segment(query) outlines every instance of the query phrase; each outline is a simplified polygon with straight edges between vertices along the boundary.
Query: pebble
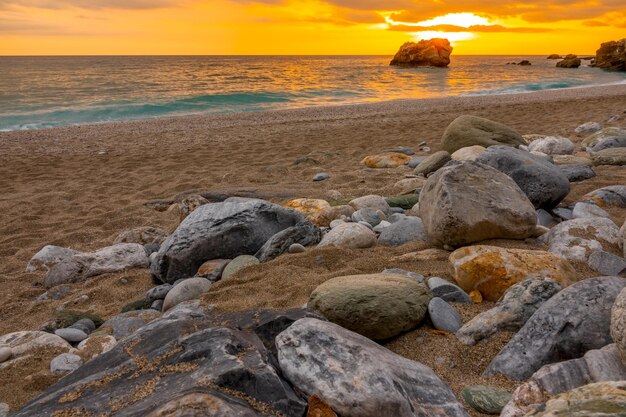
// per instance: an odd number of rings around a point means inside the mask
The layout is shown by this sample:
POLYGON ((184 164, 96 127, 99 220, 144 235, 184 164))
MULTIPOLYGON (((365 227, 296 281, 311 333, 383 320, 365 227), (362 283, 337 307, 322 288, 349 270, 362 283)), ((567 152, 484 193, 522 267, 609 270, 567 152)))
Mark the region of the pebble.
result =
POLYGON ((439 277, 430 277, 427 284, 435 297, 438 297, 448 302, 457 302, 471 304, 472 300, 470 296, 463 289, 456 285, 439 277))
POLYGON ((10 359, 13 355, 12 349, 9 347, 0 347, 0 363, 2 363, 10 359))
POLYGON ((455 308, 439 297, 435 297, 429 302, 428 309, 429 314, 432 324, 436 329, 454 333, 460 329, 463 323, 459 314, 455 308))
POLYGON ((56 335, 71 343, 77 343, 87 338, 87 334, 83 331, 78 329, 72 328, 63 328, 55 331, 55 335, 56 335))
POLYGON ((295 244, 290 245, 288 249, 288 252, 293 254, 296 253, 302 253, 306 251, 306 248, 302 245, 298 243, 293 243, 295 244))
POLYGON ((68 353, 63 353, 53 359, 50 364, 50 369, 51 373, 59 375, 60 374, 65 374, 70 373, 79 368, 83 363, 82 358, 76 354, 68 353))
POLYGON ((154 287, 147 291, 146 298, 151 301, 161 300, 165 299, 167 293, 174 287, 170 284, 163 284, 158 286, 154 287))
POLYGON ((330 178, 330 174, 323 172, 319 173, 318 173, 313 177, 313 181, 316 182, 322 181, 330 178))

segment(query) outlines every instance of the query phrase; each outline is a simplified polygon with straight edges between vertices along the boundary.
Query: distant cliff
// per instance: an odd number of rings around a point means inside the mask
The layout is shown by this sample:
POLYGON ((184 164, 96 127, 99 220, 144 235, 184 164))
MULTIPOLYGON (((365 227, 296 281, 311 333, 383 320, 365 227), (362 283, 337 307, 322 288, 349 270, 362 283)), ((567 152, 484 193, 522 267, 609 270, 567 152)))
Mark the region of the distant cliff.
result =
POLYGON ((402 45, 390 63, 390 65, 405 66, 427 66, 444 67, 448 66, 450 62, 450 58, 453 48, 447 39, 438 38, 427 40, 422 40, 418 42, 408 42, 402 45))
POLYGON ((609 70, 618 71, 626 71, 626 38, 621 40, 602 43, 600 48, 596 52, 596 57, 593 66, 609 70))

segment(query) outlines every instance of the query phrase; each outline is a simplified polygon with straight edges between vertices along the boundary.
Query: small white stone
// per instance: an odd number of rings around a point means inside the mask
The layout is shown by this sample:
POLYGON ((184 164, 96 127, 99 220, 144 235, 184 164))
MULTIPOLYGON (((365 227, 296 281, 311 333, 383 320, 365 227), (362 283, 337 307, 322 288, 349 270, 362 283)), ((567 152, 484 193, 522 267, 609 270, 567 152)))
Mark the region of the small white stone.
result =
POLYGON ((294 253, 302 253, 306 251, 306 249, 303 245, 296 243, 293 244, 289 246, 288 252, 293 254, 294 253))

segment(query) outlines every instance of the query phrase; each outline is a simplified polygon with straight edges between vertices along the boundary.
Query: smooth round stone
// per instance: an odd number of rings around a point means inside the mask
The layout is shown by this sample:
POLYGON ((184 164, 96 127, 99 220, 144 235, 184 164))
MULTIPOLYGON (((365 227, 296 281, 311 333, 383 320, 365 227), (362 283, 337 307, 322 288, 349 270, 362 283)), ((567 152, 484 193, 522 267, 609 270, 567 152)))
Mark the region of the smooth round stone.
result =
POLYGON ((2 363, 8 360, 13 356, 13 352, 11 348, 9 347, 0 347, 0 363, 2 363))
POLYGON ((63 328, 55 331, 55 335, 56 335, 71 343, 76 343, 80 342, 88 337, 84 331, 78 329, 72 328, 63 328))
POLYGON ((596 205, 594 202, 583 201, 575 204, 572 214, 573 218, 590 218, 601 217, 608 218, 609 214, 604 210, 596 205))
POLYGON ((318 182, 318 181, 322 181, 330 178, 330 175, 327 173, 323 172, 317 174, 313 177, 313 181, 318 182))
POLYGON ((96 325, 95 324, 91 319, 87 318, 84 318, 77 321, 71 326, 70 327, 74 328, 78 328, 82 327, 88 329, 87 333, 90 333, 96 329, 96 325), (79 327, 73 327, 75 326, 81 326, 79 327))
POLYGON ((241 269, 248 266, 255 265, 260 263, 258 259, 251 255, 240 255, 233 259, 224 269, 222 275, 222 279, 225 279, 241 269))
POLYGON ((410 271, 398 268, 388 268, 382 271, 382 273, 387 274, 396 274, 403 275, 407 277, 415 280, 421 283, 423 283, 425 279, 423 275, 410 271))
POLYGON ((150 307, 151 309, 159 311, 162 311, 163 307, 164 301, 163 299, 154 300, 150 307))
POLYGON ((164 284, 152 288, 146 292, 146 298, 151 301, 162 300, 166 297, 168 292, 174 287, 170 284, 164 284))
POLYGON ((391 223, 385 220, 383 220, 376 226, 373 229, 375 232, 380 233, 387 227, 388 227, 392 224, 391 223))
POLYGON ((481 413, 492 415, 499 415, 511 398, 511 394, 504 390, 495 387, 480 385, 463 388, 461 396, 468 405, 475 410, 481 413))
POLYGON ((288 249, 288 252, 293 254, 296 253, 302 253, 306 251, 306 248, 302 245, 298 243, 293 243, 295 244, 290 245, 288 249))
POLYGON ((432 292, 435 297, 438 297, 448 302, 457 302, 471 304, 472 300, 471 298, 463 289, 456 285, 439 277, 430 277, 427 283, 432 292))
POLYGON ((448 331, 446 332, 454 333, 460 329, 463 323, 461 318, 456 309, 439 297, 435 297, 429 302, 428 309, 429 315, 434 327, 439 330, 448 331))
POLYGON ((83 363, 82 358, 75 354, 68 353, 64 353, 52 359, 50 365, 50 369, 51 373, 59 375, 60 374, 65 374, 70 373, 79 368, 83 363))
POLYGON ((338 219, 331 221, 329 226, 332 230, 341 224, 345 223, 345 220, 341 219, 338 219))
POLYGON ((197 299, 210 288, 212 284, 209 280, 199 277, 195 278, 190 278, 185 280, 179 284, 175 285, 168 293, 163 302, 163 307, 162 311, 166 311, 179 304, 185 301, 197 299))
POLYGON ((360 224, 370 229, 371 230, 373 230, 373 226, 369 223, 365 221, 359 221, 358 224, 360 224))
POLYGON ((351 217, 354 222, 366 222, 372 226, 376 226, 380 223, 382 219, 378 211, 371 208, 364 208, 354 212, 351 217))
POLYGON ((0 417, 7 417, 10 410, 10 408, 8 404, 4 403, 0 403, 0 417))

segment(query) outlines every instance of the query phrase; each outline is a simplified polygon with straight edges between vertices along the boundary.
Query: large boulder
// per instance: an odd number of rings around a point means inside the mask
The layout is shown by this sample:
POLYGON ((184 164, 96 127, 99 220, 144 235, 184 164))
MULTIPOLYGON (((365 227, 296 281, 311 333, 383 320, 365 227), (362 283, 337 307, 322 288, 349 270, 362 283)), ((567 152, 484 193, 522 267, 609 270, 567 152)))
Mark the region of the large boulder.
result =
POLYGON ((611 335, 616 344, 621 356, 622 361, 626 366, 626 289, 623 289, 616 299, 612 308, 611 317, 611 335))
POLYGON ((420 194, 419 212, 425 226, 429 240, 440 245, 460 246, 487 239, 496 238, 522 239, 531 236, 536 224, 536 214, 533 206, 526 196, 511 178, 495 169, 476 162, 467 161, 447 164, 428 179, 420 194))
POLYGON ((448 66, 450 62, 450 58, 453 48, 447 39, 438 38, 434 38, 429 40, 422 40, 418 42, 407 42, 402 45, 390 63, 390 65, 405 66, 427 66, 444 67, 448 66))
POLYGON ((581 145, 592 148, 597 145, 605 141, 614 139, 617 140, 626 140, 626 129, 615 127, 609 127, 601 130, 592 134, 587 137, 582 141, 581 145))
POLYGON ((171 283, 181 278, 192 277, 205 261, 213 259, 231 259, 243 254, 253 255, 275 234, 304 220, 299 213, 262 200, 254 199, 230 199, 221 203, 207 204, 199 207, 188 216, 162 245, 151 265, 151 274, 160 282, 171 283))
POLYGON ((556 67, 563 68, 579 68, 582 62, 581 59, 577 58, 568 58, 557 62, 556 67))
POLYGON ((557 166, 547 161, 543 158, 522 150, 504 146, 492 146, 479 156, 476 161, 493 167, 511 177, 528 197, 536 208, 553 209, 562 200, 566 197, 570 190, 570 184, 568 179, 557 166))
POLYGON ((546 251, 501 248, 493 246, 475 245, 458 249, 451 254, 449 259, 454 269, 454 277, 461 288, 468 292, 475 290, 480 291, 484 298, 490 301, 497 301, 509 287, 528 278, 547 279, 553 279, 564 287, 577 281, 577 273, 568 261, 546 251))
POLYGON ((382 416, 409 417, 425 416, 432 417, 469 417, 448 386, 428 367, 395 354, 367 338, 334 324, 314 319, 306 318, 298 321, 277 336, 278 359, 283 375, 298 389, 308 395, 316 394, 342 417, 378 417, 382 416))
POLYGON ((525 144, 523 137, 516 131, 503 124, 479 117, 468 115, 464 115, 456 118, 446 129, 442 138, 442 148, 451 154, 462 148, 477 145, 485 147, 496 145, 506 145, 514 147, 525 144))
POLYGON ((415 328, 425 317, 429 302, 432 297, 431 291, 427 287, 416 280, 397 274, 373 274, 369 275, 357 275, 332 278, 316 288, 311 295, 307 306, 319 312, 332 322, 370 338, 378 340, 386 339, 415 328))
POLYGON ((600 48, 596 52, 596 57, 593 65, 596 67, 614 71, 626 71, 626 38, 616 41, 611 41, 601 44, 600 48))
POLYGON ((492 361, 485 372, 485 376, 500 374, 514 380, 526 380, 543 365, 569 359, 579 358, 589 350, 602 348, 612 342, 610 331, 611 308, 617 296, 626 285, 626 279, 615 277, 598 277, 584 280, 574 284, 558 293, 543 304, 492 361))

